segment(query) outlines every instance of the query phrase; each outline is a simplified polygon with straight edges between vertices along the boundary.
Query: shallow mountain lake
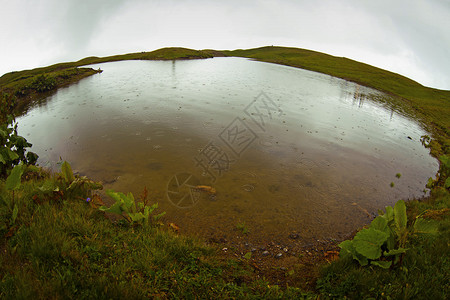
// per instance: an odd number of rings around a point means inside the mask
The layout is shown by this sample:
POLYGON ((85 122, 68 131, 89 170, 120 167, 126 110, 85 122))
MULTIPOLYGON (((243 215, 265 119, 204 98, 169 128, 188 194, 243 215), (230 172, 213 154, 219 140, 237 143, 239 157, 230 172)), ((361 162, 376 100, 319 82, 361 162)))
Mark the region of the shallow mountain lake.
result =
POLYGON ((124 192, 132 191, 137 198, 146 186, 152 201, 158 201, 161 211, 166 211, 165 222, 175 222, 184 232, 215 240, 232 241, 242 239, 258 246, 271 242, 301 245, 329 239, 339 240, 370 221, 379 209, 394 204, 396 200, 422 196, 427 179, 435 175, 439 164, 421 144, 420 137, 426 133, 420 124, 384 103, 389 96, 378 91, 326 75, 295 68, 237 58, 214 58, 203 60, 168 61, 126 61, 94 65, 105 71, 59 91, 18 119, 20 133, 33 144, 32 150, 40 156, 39 164, 57 170, 60 158, 69 161, 75 171, 104 183, 104 188, 124 192), (249 231, 242 235, 242 226, 249 231), (211 193, 210 186, 217 192, 211 193))

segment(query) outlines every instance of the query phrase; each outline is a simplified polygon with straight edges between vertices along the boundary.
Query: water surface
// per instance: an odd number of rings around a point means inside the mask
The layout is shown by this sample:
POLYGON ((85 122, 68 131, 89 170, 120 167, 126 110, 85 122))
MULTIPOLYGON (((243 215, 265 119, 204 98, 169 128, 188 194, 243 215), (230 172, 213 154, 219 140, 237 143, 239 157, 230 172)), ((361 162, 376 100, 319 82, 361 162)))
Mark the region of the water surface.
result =
POLYGON ((377 210, 398 200, 421 196, 427 179, 437 171, 438 164, 421 145, 419 137, 427 133, 416 122, 380 102, 388 96, 377 91, 326 75, 289 67, 234 58, 215 58, 204 60, 174 61, 129 61, 94 65, 105 71, 66 88, 62 89, 19 119, 19 132, 33 144, 33 150, 40 155, 39 163, 55 169, 60 158, 69 161, 77 172, 104 182, 104 188, 139 194, 146 185, 153 200, 158 201, 162 210, 167 211, 166 220, 178 224, 184 232, 228 240, 238 239, 237 224, 245 223, 250 232, 245 239, 255 244, 263 244, 274 240, 280 243, 292 243, 288 236, 294 232, 300 237, 295 243, 306 243, 329 238, 340 239, 367 222, 377 210), (189 188, 198 185, 213 186, 218 193, 214 196, 189 188))

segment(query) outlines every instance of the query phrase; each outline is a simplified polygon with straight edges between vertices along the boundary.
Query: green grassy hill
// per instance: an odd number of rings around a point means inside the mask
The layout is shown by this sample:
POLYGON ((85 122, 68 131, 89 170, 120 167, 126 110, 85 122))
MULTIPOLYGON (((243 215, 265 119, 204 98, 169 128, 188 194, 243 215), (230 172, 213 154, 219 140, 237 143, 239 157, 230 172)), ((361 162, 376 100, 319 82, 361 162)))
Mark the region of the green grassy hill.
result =
POLYGON ((150 52, 143 52, 118 55, 103 57, 97 57, 93 56, 82 59, 76 62, 72 62, 60 63, 45 67, 37 68, 29 70, 18 71, 7 73, 0 77, 0 89, 10 86, 13 82, 17 82, 22 80, 28 78, 46 73, 50 73, 87 65, 108 62, 127 60, 163 60, 186 59, 193 59, 210 58, 214 56, 206 51, 195 50, 183 48, 163 48, 150 52))
MULTIPOLYGON (((306 293, 295 287, 273 285, 271 281, 278 282, 279 275, 261 274, 259 268, 248 254, 231 260, 222 258, 220 249, 207 247, 200 241, 180 235, 162 227, 156 221, 146 225, 130 223, 130 216, 122 213, 123 222, 111 222, 98 207, 102 202, 100 197, 92 192, 99 186, 85 177, 75 176, 69 167, 62 168, 61 173, 51 174, 42 169, 30 166, 4 171, 8 178, 0 178, 0 299, 23 298, 130 298, 135 299, 164 298, 313 299, 448 299, 450 260, 448 254, 450 223, 450 157, 440 154, 450 154, 450 91, 432 89, 400 75, 349 59, 297 48, 264 47, 255 49, 226 51, 177 48, 165 48, 154 51, 103 57, 88 57, 76 62, 61 63, 46 67, 4 74, 0 79, 0 137, 3 141, 1 160, 11 162, 10 167, 18 162, 14 153, 26 146, 26 140, 15 135, 11 124, 6 124, 6 116, 19 107, 44 97, 58 88, 99 72, 90 68, 78 68, 85 65, 124 60, 163 60, 207 58, 221 56, 236 56, 312 70, 359 83, 397 96, 400 106, 415 110, 417 116, 433 134, 432 154, 441 160, 439 179, 430 182, 430 198, 407 202, 407 217, 402 217, 401 241, 407 249, 400 261, 388 269, 370 266, 362 266, 348 255, 324 267, 316 284, 308 281, 308 289, 316 293, 306 293), (438 222, 437 234, 430 237, 417 234, 415 226, 418 217, 423 218, 426 226, 438 222)), ((143 210, 148 200, 145 192, 139 199, 143 210)), ((292 276, 291 270, 283 276, 292 276)))

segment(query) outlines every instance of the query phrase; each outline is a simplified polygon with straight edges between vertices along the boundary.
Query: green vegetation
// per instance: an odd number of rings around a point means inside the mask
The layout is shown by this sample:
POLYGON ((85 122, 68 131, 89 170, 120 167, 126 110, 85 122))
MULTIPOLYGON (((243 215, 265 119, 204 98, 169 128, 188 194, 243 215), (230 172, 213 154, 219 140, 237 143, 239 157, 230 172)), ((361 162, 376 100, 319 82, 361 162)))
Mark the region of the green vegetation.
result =
MULTIPOLYGON (((0 258, 0 299, 31 298, 46 299, 50 297, 58 299, 88 298, 101 299, 188 298, 294 298, 305 299, 314 295, 304 293, 295 288, 281 289, 276 286, 270 287, 263 279, 257 279, 246 265, 244 259, 223 261, 218 258, 216 251, 191 238, 179 236, 163 228, 152 218, 145 222, 129 222, 122 220, 113 223, 97 205, 103 204, 99 196, 92 194, 92 190, 100 188, 99 184, 73 174, 69 165, 63 162, 61 172, 52 175, 38 168, 31 168, 21 165, 15 167, 6 181, 0 181, 0 247, 2 251, 0 258), (11 202, 15 203, 11 210, 11 202)), ((119 201, 132 196, 109 192, 119 201)))
MULTIPOLYGON (((450 220, 449 215, 450 193, 442 188, 434 189, 430 198, 426 201, 406 201, 408 219, 407 226, 404 232, 409 232, 403 240, 405 249, 408 249, 405 254, 401 254, 397 264, 392 266, 388 269, 384 269, 371 265, 362 267, 350 256, 343 255, 339 260, 323 267, 317 285, 317 290, 325 297, 340 299, 346 297, 353 299, 447 299, 450 292, 450 286, 448 278, 450 271, 450 261, 448 253, 450 230, 450 220), (433 234, 422 234, 422 230, 431 233, 438 223, 438 230, 433 234)), ((394 230, 398 230, 395 224, 394 230)), ((401 228, 403 228, 403 219, 401 228)))
POLYGON ((361 266, 374 265, 387 269, 397 264, 406 252, 405 246, 410 234, 436 234, 438 229, 438 223, 431 220, 426 220, 418 216, 412 226, 413 231, 409 231, 407 227, 407 221, 406 206, 404 201, 400 199, 393 208, 387 205, 385 213, 381 211, 379 212, 380 216, 376 217, 372 222, 368 228, 364 228, 356 234, 353 240, 347 240, 339 244, 341 251, 341 257, 345 259, 350 257, 358 261, 361 266))
POLYGON ((249 230, 245 223, 246 222, 241 222, 243 223, 238 223, 236 226, 237 229, 243 234, 248 234, 249 232, 249 230))
MULTIPOLYGON (((0 79, 0 251, 0 298, 97 298, 295 298, 412 299, 447 299, 449 292, 450 259, 448 253, 450 230, 450 92, 425 87, 403 76, 348 59, 302 49, 277 47, 265 47, 256 49, 225 51, 207 50, 199 51, 182 48, 166 48, 153 51, 105 57, 89 57, 76 62, 58 64, 48 67, 5 74, 0 79), (422 142, 440 162, 440 168, 436 178, 430 178, 426 187, 430 190, 430 198, 405 202, 399 201, 393 208, 389 207, 350 240, 341 243, 340 259, 321 268, 321 275, 316 284, 317 295, 306 294, 296 288, 272 286, 251 271, 252 252, 247 252, 237 260, 222 260, 217 249, 209 248, 194 239, 177 235, 164 227, 158 220, 164 212, 156 212, 157 204, 148 205, 146 189, 137 201, 132 194, 106 191, 115 202, 109 209, 95 191, 102 186, 83 176, 75 176, 68 163, 61 164, 61 173, 51 174, 33 165, 38 156, 24 149, 31 146, 23 137, 17 136, 17 126, 10 114, 24 109, 30 103, 65 85, 75 82, 98 71, 80 66, 111 61, 144 59, 162 60, 206 58, 215 56, 238 56, 312 70, 353 81, 398 96, 391 100, 407 111, 412 110, 433 136, 422 136, 422 142), (116 221, 114 215, 123 218, 116 221)), ((244 234, 249 231, 244 222, 235 227, 244 234)))
POLYGON ((143 52, 120 55, 117 55, 99 58, 100 57, 90 57, 86 58, 74 63, 70 63, 77 66, 81 66, 85 65, 116 61, 129 60, 167 60, 198 59, 211 58, 214 56, 207 51, 195 50, 184 48, 164 48, 149 52, 143 52))
POLYGON ((10 170, 16 165, 20 163, 31 164, 35 164, 38 157, 35 153, 31 152, 26 153, 26 148, 33 146, 23 137, 17 134, 17 124, 14 119, 8 114, 6 123, 0 123, 0 177, 4 178, 9 170, 10 170))
MULTIPOLYGON (((128 195, 110 190, 106 192, 110 197, 116 201, 111 207, 101 206, 99 209, 104 212, 111 213, 124 217, 130 224, 139 224, 148 225, 152 221, 151 217, 154 210, 158 207, 158 203, 153 204, 152 206, 148 206, 147 191, 145 187, 141 200, 142 201, 137 202, 134 197, 132 193, 128 193, 128 195)), ((157 215, 153 215, 153 220, 157 220, 161 218, 166 212, 163 212, 157 215)))

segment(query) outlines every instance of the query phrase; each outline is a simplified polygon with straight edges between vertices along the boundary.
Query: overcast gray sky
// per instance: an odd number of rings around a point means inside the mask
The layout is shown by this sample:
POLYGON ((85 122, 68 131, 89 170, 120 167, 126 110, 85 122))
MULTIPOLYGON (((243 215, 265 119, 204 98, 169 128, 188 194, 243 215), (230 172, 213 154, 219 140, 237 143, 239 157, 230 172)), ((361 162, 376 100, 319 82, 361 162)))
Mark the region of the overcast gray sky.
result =
POLYGON ((196 49, 228 49, 251 48, 269 45, 289 46, 314 50, 338 56, 343 56, 402 74, 428 86, 450 90, 450 0, 322 0, 315 1, 297 0, 224 0, 220 1, 204 0, 20 0, 0 0, 0 75, 15 70, 27 69, 65 61, 73 61, 89 56, 102 56, 142 51, 149 51, 164 47, 180 46, 196 49))

